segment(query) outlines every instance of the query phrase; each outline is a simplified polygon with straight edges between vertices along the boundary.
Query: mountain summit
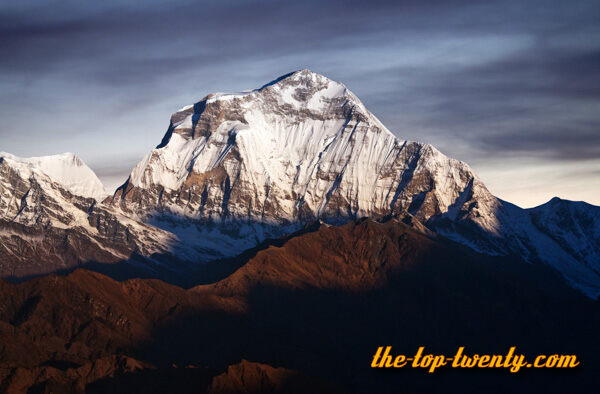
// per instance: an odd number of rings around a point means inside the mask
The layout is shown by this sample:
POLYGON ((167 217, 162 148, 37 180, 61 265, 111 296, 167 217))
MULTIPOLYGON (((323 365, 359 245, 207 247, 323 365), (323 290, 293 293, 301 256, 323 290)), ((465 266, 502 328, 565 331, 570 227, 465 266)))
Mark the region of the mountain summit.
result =
POLYGON ((58 183, 75 195, 94 198, 99 200, 108 197, 101 182, 93 171, 77 156, 72 153, 65 153, 56 155, 26 158, 18 157, 4 152, 0 152, 0 160, 4 159, 9 161, 22 173, 26 173, 28 177, 37 172, 39 176, 46 176, 52 181, 58 183))
POLYGON ((232 94, 211 94, 196 104, 185 107, 173 114, 168 131, 160 144, 134 168, 127 182, 115 193, 112 202, 126 212, 185 236, 203 238, 202 252, 205 256, 229 257, 270 236, 281 235, 317 218, 336 223, 360 217, 382 217, 407 212, 424 222, 434 215, 447 214, 455 218, 463 211, 481 226, 493 232, 495 220, 491 214, 496 201, 466 163, 448 158, 429 145, 401 140, 393 135, 344 85, 308 70, 301 70, 282 77, 255 90, 232 94), (233 242, 223 242, 232 231, 236 232, 233 242), (217 227, 206 227, 207 222, 217 227))

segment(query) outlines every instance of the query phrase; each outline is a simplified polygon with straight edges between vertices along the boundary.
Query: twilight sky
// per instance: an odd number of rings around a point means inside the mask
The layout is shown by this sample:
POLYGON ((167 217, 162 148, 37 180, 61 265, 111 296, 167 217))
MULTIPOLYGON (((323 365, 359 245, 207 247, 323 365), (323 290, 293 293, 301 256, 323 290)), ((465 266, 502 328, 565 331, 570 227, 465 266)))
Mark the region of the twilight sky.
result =
POLYGON ((215 91, 236 91, 255 88, 290 71, 307 68, 346 84, 383 123, 400 138, 431 143, 447 155, 468 162, 496 196, 525 207, 541 204, 554 196, 600 205, 600 1, 581 1, 355 1, 158 1, 79 1, 2 0, 0 12, 0 150, 27 157, 73 151, 95 170, 109 191, 124 181, 135 163, 161 141, 172 112, 215 91))

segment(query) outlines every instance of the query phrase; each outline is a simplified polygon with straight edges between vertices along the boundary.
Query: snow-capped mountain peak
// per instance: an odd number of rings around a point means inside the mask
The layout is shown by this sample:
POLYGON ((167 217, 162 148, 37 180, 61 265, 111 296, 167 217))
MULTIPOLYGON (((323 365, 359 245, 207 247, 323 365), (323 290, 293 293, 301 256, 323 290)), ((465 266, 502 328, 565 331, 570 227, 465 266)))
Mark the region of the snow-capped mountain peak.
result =
POLYGON ((42 174, 48 177, 53 182, 59 183, 62 187, 75 195, 90 198, 94 198, 99 200, 105 198, 107 195, 101 182, 96 175, 79 157, 74 154, 69 152, 55 155, 25 158, 18 157, 4 152, 0 152, 0 158, 10 161, 13 167, 28 178, 33 174, 42 174))
MULTIPOLYGON (((456 218, 464 205, 476 198, 480 203, 470 205, 469 212, 480 225, 490 229, 495 226, 494 217, 490 215, 495 199, 465 163, 448 158, 430 145, 406 141, 395 136, 370 113, 355 95, 342 84, 308 70, 301 70, 281 77, 257 89, 235 94, 211 94, 192 106, 188 106, 173 114, 169 128, 161 143, 134 168, 127 182, 114 194, 113 201, 128 213, 133 212, 143 219, 177 216, 176 221, 225 222, 233 220, 260 225, 261 230, 251 230, 252 243, 236 242, 234 248, 212 245, 220 252, 235 253, 267 236, 263 225, 276 226, 279 234, 285 226, 296 227, 307 221, 321 218, 334 222, 365 216, 380 217, 406 211, 425 221, 432 216, 450 212, 456 218)), ((223 235, 214 240, 222 244, 223 235)))
MULTIPOLYGON (((235 255, 267 238, 286 234, 315 219, 335 224, 359 217, 385 217, 409 214, 429 229, 483 253, 519 255, 529 262, 544 262, 558 269, 571 284, 593 297, 600 293, 600 276, 597 265, 597 236, 582 236, 581 227, 595 210, 555 209, 552 201, 548 210, 524 210, 494 197, 467 164, 447 157, 430 145, 407 141, 395 136, 370 113, 353 93, 342 84, 308 70, 300 70, 283 76, 256 89, 232 94, 216 93, 176 112, 161 143, 134 168, 128 180, 114 195, 111 202, 128 215, 175 233, 196 260, 207 260, 235 255), (562 224, 556 212, 567 212, 575 219, 568 232, 550 230, 562 224), (583 249, 575 246, 584 241, 583 249)), ((595 220, 590 230, 595 235, 599 226, 595 220)))
POLYGON ((36 275, 70 267, 92 261, 107 263, 128 259, 135 253, 146 256, 167 251, 173 236, 161 230, 123 216, 101 203, 105 196, 103 186, 93 172, 75 155, 71 153, 40 157, 22 158, 6 153, 0 153, 0 276, 12 275, 17 277, 36 275))
MULTIPOLYGON (((325 149, 339 135, 360 123, 363 131, 383 135, 388 143, 401 144, 364 106, 357 97, 342 84, 308 70, 301 70, 281 77, 257 89, 240 93, 228 94, 223 93, 211 94, 196 104, 182 108, 172 116, 169 130, 156 150, 147 155, 133 171, 130 178, 130 185, 142 187, 152 184, 158 184, 170 190, 179 189, 191 170, 198 174, 217 168, 232 147, 241 148, 240 144, 254 152, 260 162, 250 159, 246 163, 267 167, 277 163, 266 158, 289 159, 296 164, 307 154, 325 149)), ((267 171, 274 174, 286 168, 261 168, 261 172, 267 171)))
MULTIPOLYGON (((263 115, 272 115, 286 116, 296 120, 303 120, 310 116, 320 118, 333 116, 342 109, 355 111, 367 117, 381 129, 389 133, 386 127, 367 110, 362 103, 344 84, 331 80, 323 75, 304 69, 280 77, 256 89, 234 93, 213 93, 208 95, 196 104, 183 107, 174 114, 171 119, 171 126, 174 132, 184 136, 198 121, 194 116, 210 107, 232 107, 241 115, 239 120, 243 122, 257 112, 263 115)), ((199 136, 195 134, 191 138, 199 136)), ((162 146, 167 142, 163 141, 162 146)))

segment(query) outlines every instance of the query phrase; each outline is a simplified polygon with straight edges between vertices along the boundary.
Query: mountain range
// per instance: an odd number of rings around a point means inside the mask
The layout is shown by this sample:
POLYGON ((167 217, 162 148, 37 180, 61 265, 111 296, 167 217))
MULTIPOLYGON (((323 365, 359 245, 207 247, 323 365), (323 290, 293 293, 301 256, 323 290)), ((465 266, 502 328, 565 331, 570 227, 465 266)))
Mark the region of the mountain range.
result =
POLYGON ((449 158, 430 145, 402 140, 393 134, 342 84, 306 69, 283 76, 257 89, 231 94, 215 93, 174 113, 164 138, 133 169, 125 183, 109 196, 94 173, 76 155, 68 154, 24 159, 0 152, 0 276, 17 280, 53 272, 62 272, 83 266, 119 277, 139 276, 160 278, 180 283, 212 262, 226 261, 277 238, 289 236, 317 222, 338 226, 363 217, 383 221, 395 218, 421 231, 466 246, 477 253, 492 256, 513 256, 531 264, 543 264, 557 271, 570 286, 595 299, 600 293, 600 207, 556 198, 537 208, 523 209, 493 196, 467 163, 449 158))
POLYGON ((121 187, 109 195, 96 175, 73 153, 25 159, 0 152, 0 392, 13 393, 165 393, 270 393, 589 392, 596 392, 600 321, 600 207, 555 198, 539 207, 524 209, 495 197, 467 164, 447 157, 432 146, 397 138, 342 84, 306 69, 283 76, 257 89, 231 94, 215 93, 174 113, 164 138, 133 169, 121 187), (575 354, 582 366, 571 370, 528 370, 515 375, 499 370, 456 371, 449 368, 433 375, 418 370, 386 371, 369 368, 373 351, 384 344, 408 355, 421 346, 435 354, 453 354, 460 345, 470 353, 503 354, 513 345, 529 357, 541 354, 575 354))

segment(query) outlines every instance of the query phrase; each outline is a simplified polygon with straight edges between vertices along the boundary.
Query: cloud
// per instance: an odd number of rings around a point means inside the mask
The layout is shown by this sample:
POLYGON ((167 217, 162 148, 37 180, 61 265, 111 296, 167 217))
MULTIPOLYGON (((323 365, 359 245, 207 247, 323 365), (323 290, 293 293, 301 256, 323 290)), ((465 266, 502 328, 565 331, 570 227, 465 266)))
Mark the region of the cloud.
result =
MULTIPOLYGON (((37 0, 26 2, 6 0, 0 6, 0 50, 4 55, 0 61, 0 146, 21 155, 51 153, 58 149, 75 151, 94 162, 116 149, 126 157, 140 157, 159 142, 171 112, 212 92, 254 88, 292 70, 308 67, 345 83, 399 137, 432 143, 451 156, 476 164, 499 159, 516 161, 528 156, 547 162, 582 163, 599 156, 600 70, 600 5, 597 1, 436 1, 309 1, 301 2, 226 0, 222 1, 151 1, 55 2, 37 0), (30 142, 33 137, 39 141, 34 148, 30 142)), ((115 169, 99 168, 104 177, 118 177, 129 172, 132 162, 120 162, 115 169)))
POLYGON ((600 46, 587 48, 552 49, 535 40, 530 46, 480 64, 467 64, 441 69, 431 66, 419 70, 403 67, 387 71, 392 86, 376 103, 391 113, 394 104, 404 109, 398 117, 390 117, 390 124, 405 122, 408 113, 408 122, 420 131, 425 130, 437 144, 452 146, 458 143, 469 146, 471 157, 495 155, 529 154, 556 160, 582 160, 600 157, 600 76, 596 70, 600 69, 600 46), (403 93, 398 99, 398 90, 403 93))

